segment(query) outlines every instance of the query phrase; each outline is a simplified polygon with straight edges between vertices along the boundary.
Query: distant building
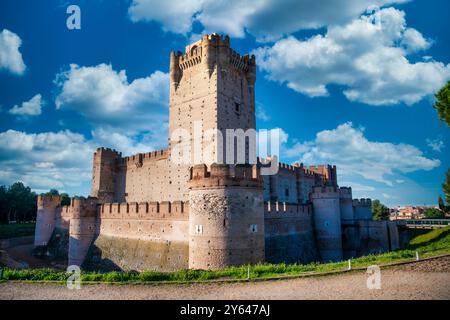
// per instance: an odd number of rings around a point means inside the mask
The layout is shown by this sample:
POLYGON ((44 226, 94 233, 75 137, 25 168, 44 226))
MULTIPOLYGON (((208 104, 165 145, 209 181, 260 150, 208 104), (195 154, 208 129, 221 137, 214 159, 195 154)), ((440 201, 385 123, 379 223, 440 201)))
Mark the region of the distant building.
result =
POLYGON ((390 220, 402 220, 417 219, 421 219, 425 218, 425 217, 424 213, 426 209, 434 208, 432 209, 439 209, 439 207, 437 206, 400 206, 398 207, 390 208, 390 220))

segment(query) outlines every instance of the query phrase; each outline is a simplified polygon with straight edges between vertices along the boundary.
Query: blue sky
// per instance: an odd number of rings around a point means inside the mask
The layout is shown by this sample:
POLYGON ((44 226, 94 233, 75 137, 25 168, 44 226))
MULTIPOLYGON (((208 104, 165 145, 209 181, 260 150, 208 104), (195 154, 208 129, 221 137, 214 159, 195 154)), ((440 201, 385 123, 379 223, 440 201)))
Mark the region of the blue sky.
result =
POLYGON ((438 119, 433 106, 433 93, 450 79, 450 43, 448 33, 450 26, 446 14, 450 9, 449 1, 358 0, 214 1, 209 0, 176 2, 147 0, 113 1, 47 1, 3 0, 0 7, 0 185, 22 180, 38 192, 54 188, 83 196, 89 193, 93 150, 98 146, 110 146, 129 154, 164 148, 167 142, 169 53, 171 49, 180 50, 203 33, 214 32, 230 35, 232 48, 241 53, 256 53, 258 67, 256 89, 258 129, 282 128, 285 137, 281 157, 284 162, 300 161, 306 164, 333 163, 337 165, 340 184, 353 186, 354 196, 377 198, 389 205, 418 204, 436 204, 446 169, 450 167, 450 129, 438 119), (81 10, 81 31, 66 28, 67 6, 77 4, 81 10))

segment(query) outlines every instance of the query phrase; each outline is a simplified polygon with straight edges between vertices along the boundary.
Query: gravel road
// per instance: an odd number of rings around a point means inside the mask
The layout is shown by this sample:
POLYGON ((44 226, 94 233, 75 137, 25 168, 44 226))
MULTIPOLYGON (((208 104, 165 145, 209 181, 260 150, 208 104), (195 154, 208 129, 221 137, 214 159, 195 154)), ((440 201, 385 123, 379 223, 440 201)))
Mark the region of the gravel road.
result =
POLYGON ((368 274, 361 272, 354 272, 337 275, 296 279, 245 283, 195 284, 187 285, 88 285, 82 286, 80 290, 69 290, 64 285, 50 284, 37 284, 8 282, 0 284, 0 299, 144 299, 288 299, 434 299, 450 300, 450 257, 446 257, 381 270, 381 289, 368 290, 367 285, 368 274))

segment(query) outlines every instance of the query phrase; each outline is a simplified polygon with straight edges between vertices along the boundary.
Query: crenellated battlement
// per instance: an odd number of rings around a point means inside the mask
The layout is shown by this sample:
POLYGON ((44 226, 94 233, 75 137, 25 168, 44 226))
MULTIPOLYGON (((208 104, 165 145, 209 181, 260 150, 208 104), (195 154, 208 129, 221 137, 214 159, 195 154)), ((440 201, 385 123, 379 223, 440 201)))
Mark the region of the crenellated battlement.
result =
POLYGON ((316 195, 325 194, 339 194, 339 188, 335 186, 315 186, 317 187, 313 187, 312 194, 318 194, 316 195))
POLYGON ((230 48, 230 41, 229 36, 223 36, 216 34, 205 35, 196 42, 186 47, 184 54, 179 51, 175 53, 173 50, 171 53, 171 61, 170 66, 171 82, 175 84, 176 89, 184 71, 196 66, 202 66, 211 71, 216 66, 220 65, 220 69, 225 70, 227 65, 231 66, 235 69, 240 71, 247 75, 247 80, 252 87, 256 76, 256 67, 255 56, 247 54, 242 56, 234 50, 230 48))
POLYGON ((103 147, 98 147, 94 153, 94 155, 96 154, 100 154, 100 153, 104 156, 110 156, 115 158, 117 157, 121 157, 122 153, 117 151, 117 150, 110 148, 103 147))
POLYGON ((72 218, 95 217, 96 215, 98 200, 98 198, 94 197, 90 197, 86 198, 82 197, 73 197, 70 204, 71 218, 72 218))
POLYGON ((350 187, 341 187, 340 186, 339 191, 340 198, 345 198, 352 199, 352 188, 350 187))
POLYGON ((202 164, 203 165, 197 165, 191 168, 191 175, 189 184, 190 188, 209 188, 234 186, 235 187, 251 187, 262 188, 262 184, 263 182, 256 165, 240 165, 212 164, 209 172, 207 166, 202 164))
POLYGON ((269 202, 264 202, 264 211, 266 217, 272 217, 274 216, 279 217, 283 217, 287 214, 312 214, 313 210, 311 204, 289 204, 285 202, 273 202, 267 201, 269 202))
POLYGON ((113 203, 107 203, 101 204, 98 208, 98 214, 101 219, 116 219, 120 220, 125 219, 134 219, 147 220, 156 219, 179 220, 187 220, 189 217, 189 202, 176 201, 172 202, 165 201, 161 202, 147 202, 113 203))
POLYGON ((129 156, 124 157, 120 159, 120 163, 121 165, 132 166, 142 166, 144 163, 149 162, 153 162, 158 160, 167 159, 169 155, 169 153, 167 149, 161 149, 163 150, 159 150, 145 153, 141 153, 129 156))
POLYGON ((358 206, 362 206, 371 207, 372 203, 371 199, 367 198, 363 198, 359 199, 353 199, 352 203, 354 207, 358 206))
POLYGON ((40 208, 53 208, 53 209, 60 206, 60 203, 61 199, 59 195, 38 195, 37 198, 37 207, 40 208))

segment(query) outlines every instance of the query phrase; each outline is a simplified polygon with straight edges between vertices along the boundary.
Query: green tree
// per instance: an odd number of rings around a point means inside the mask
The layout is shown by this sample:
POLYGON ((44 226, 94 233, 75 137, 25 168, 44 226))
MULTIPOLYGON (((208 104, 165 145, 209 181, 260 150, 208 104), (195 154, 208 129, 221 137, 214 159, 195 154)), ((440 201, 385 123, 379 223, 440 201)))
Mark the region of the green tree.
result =
POLYGON ((449 127, 450 127, 450 81, 442 88, 441 88, 439 92, 435 95, 436 99, 434 106, 438 113, 438 115, 441 120, 446 122, 449 127))
POLYGON ((379 201, 381 200, 375 200, 373 201, 372 202, 372 215, 374 220, 389 220, 390 213, 389 212, 389 208, 388 208, 379 201))
POLYGON ((443 185, 442 185, 445 198, 445 199, 447 206, 450 206, 450 168, 449 168, 446 173, 446 179, 443 185))
POLYGON ((445 211, 446 207, 445 209, 445 204, 441 196, 439 196, 438 199, 438 204, 439 208, 441 211, 445 211))
POLYGON ((51 190, 44 195, 46 195, 50 196, 51 195, 59 195, 59 191, 55 189, 49 189, 51 190))
POLYGON ((60 194, 61 198, 61 206, 66 206, 70 205, 70 198, 68 194, 66 193, 62 193, 60 194))
POLYGON ((442 219, 445 217, 444 212, 438 209, 432 208, 427 208, 424 212, 425 218, 430 219, 442 219))
POLYGON ((5 186, 0 186, 0 223, 7 223, 8 221, 9 204, 7 192, 7 187, 5 186))
POLYGON ((16 182, 9 187, 6 194, 7 200, 7 211, 6 213, 7 217, 6 221, 8 222, 12 220, 20 222, 29 221, 34 220, 36 216, 36 194, 32 192, 30 188, 25 186, 22 182, 16 182))

